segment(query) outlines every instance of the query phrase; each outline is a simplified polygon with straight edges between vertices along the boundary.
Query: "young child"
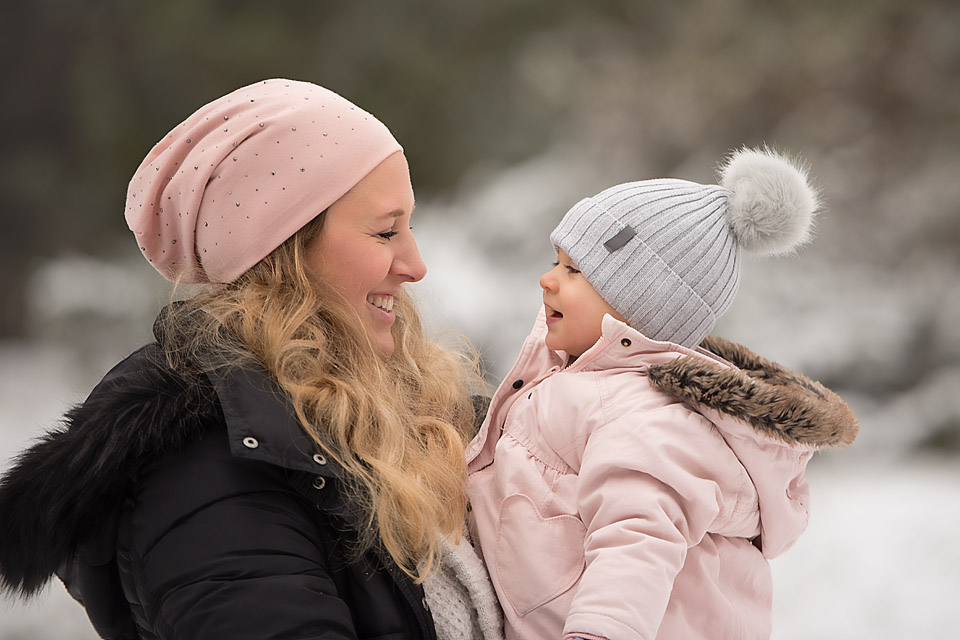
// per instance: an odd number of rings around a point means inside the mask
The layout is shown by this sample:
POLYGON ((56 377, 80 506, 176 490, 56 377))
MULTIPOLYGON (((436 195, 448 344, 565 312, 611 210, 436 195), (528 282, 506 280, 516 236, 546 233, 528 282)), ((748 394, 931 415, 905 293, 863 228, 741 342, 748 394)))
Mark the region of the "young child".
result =
POLYGON ((478 543, 505 611, 507 639, 768 638, 771 632, 772 584, 767 560, 787 550, 807 525, 809 492, 803 470, 816 449, 850 445, 858 429, 855 416, 840 398, 817 383, 724 340, 706 337, 737 292, 740 250, 766 254, 785 254, 806 241, 818 201, 803 169, 770 150, 735 152, 720 171, 720 187, 667 178, 616 185, 573 206, 550 236, 558 254, 556 266, 541 277, 544 307, 512 370, 496 392, 481 431, 467 449, 471 534, 478 543))

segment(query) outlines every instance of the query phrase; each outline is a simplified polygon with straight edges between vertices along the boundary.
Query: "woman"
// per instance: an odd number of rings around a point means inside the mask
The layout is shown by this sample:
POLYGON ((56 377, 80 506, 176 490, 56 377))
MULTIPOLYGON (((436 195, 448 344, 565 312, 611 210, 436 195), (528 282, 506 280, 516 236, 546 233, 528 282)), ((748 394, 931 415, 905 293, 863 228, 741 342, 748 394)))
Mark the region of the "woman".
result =
POLYGON ((499 636, 499 612, 481 563, 460 537, 465 514, 463 446, 472 434, 475 411, 468 392, 474 376, 462 359, 426 339, 403 285, 426 275, 409 223, 414 203, 407 162, 390 131, 371 115, 326 89, 304 82, 270 80, 237 90, 201 108, 155 146, 134 175, 128 191, 126 218, 147 261, 172 282, 205 284, 193 297, 165 308, 154 326, 156 341, 135 352, 109 372, 85 402, 68 413, 65 425, 22 454, 0 484, 0 576, 5 589, 33 595, 57 572, 103 638, 426 638, 499 636))

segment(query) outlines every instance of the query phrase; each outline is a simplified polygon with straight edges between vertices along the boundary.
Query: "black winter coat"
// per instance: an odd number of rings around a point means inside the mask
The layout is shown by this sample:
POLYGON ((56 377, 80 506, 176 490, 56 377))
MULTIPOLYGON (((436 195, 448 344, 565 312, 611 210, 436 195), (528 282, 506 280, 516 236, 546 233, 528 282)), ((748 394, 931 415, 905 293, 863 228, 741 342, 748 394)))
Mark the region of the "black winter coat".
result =
POLYGON ((360 521, 344 488, 340 468, 323 457, 292 416, 280 390, 262 370, 235 367, 208 374, 204 383, 188 382, 165 366, 157 343, 138 350, 110 371, 84 403, 67 414, 66 429, 52 432, 19 457, 0 485, 0 579, 8 589, 34 592, 57 571, 73 596, 82 602, 96 630, 105 638, 303 639, 312 638, 435 639, 434 626, 421 590, 384 554, 374 550, 358 558, 354 546, 360 521))

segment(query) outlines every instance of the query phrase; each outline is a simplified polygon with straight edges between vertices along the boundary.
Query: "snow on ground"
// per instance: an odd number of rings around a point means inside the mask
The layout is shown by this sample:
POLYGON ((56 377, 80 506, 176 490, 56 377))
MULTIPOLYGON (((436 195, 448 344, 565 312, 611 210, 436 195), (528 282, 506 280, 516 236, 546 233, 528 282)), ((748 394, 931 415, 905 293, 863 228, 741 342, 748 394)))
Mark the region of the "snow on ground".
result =
POLYGON ((831 460, 815 460, 809 476, 813 492, 810 527, 793 548, 772 563, 775 583, 774 640, 881 640, 960 637, 960 609, 955 604, 960 591, 960 550, 955 541, 960 522, 960 465, 955 458, 905 458, 874 463, 859 457, 848 463, 840 452, 831 460))

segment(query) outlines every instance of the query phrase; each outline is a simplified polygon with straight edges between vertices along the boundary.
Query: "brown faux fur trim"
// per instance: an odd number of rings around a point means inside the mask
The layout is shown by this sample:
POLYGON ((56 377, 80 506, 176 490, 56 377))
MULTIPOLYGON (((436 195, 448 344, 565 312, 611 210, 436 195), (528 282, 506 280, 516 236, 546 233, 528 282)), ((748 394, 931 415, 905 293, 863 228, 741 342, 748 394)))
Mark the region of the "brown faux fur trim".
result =
POLYGON ((836 394, 815 381, 755 354, 741 345, 710 335, 700 346, 736 365, 739 369, 723 369, 707 361, 692 357, 681 357, 671 362, 650 367, 649 377, 655 387, 677 398, 692 408, 704 406, 742 420, 761 432, 790 444, 798 444, 837 448, 851 444, 858 433, 858 420, 849 406, 836 394))

